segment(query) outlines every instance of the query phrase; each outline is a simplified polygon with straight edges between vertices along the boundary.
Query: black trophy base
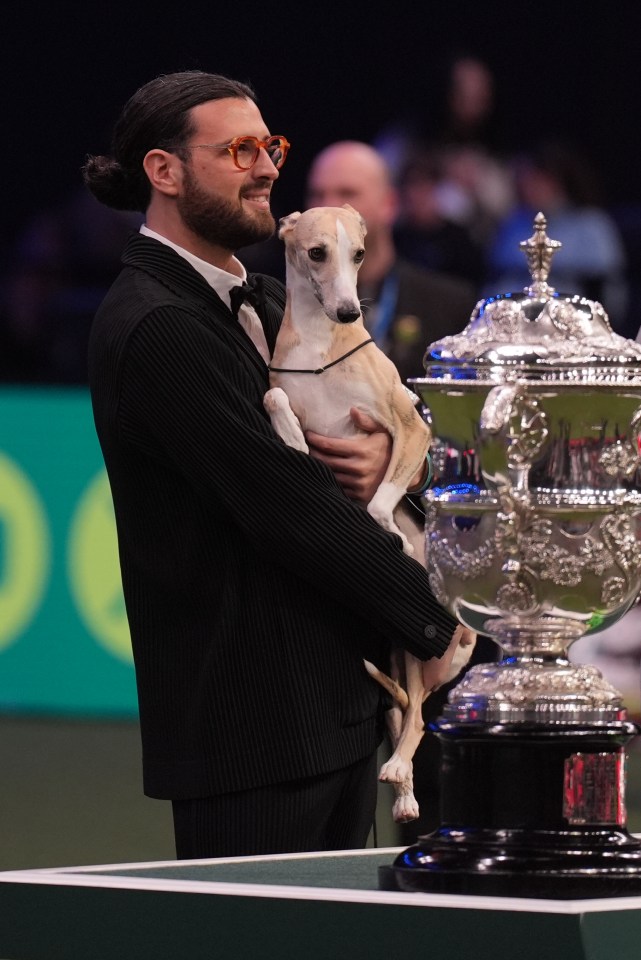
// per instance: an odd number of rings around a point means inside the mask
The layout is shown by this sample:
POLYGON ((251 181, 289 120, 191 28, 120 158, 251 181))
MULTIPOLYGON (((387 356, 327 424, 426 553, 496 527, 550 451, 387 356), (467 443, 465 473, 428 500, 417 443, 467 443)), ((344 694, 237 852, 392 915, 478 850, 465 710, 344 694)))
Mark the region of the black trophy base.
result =
POLYGON ((469 831, 452 831, 441 829, 418 841, 398 856, 393 865, 379 868, 379 888, 387 890, 474 895, 559 899, 605 898, 623 896, 641 896, 641 843, 624 830, 592 830, 582 832, 579 837, 571 832, 546 833, 542 831, 480 831, 477 836, 471 836, 469 831))
POLYGON ((454 724, 441 718, 434 726, 442 745, 441 827, 400 853, 392 865, 379 868, 379 888, 398 891, 556 899, 574 899, 641 896, 641 842, 628 832, 625 825, 624 780, 625 745, 638 730, 629 720, 579 726, 570 724, 545 726, 533 724, 454 724))

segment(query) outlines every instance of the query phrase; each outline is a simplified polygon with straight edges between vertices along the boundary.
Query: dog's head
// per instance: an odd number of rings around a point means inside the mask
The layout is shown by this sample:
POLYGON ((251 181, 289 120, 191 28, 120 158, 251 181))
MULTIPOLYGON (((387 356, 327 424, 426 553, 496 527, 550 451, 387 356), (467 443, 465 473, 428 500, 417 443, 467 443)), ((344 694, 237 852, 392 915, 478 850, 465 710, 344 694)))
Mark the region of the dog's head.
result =
POLYGON ((287 284, 308 283, 329 319, 341 323, 355 322, 361 315, 360 304, 357 292, 357 274, 365 255, 364 243, 366 232, 365 222, 358 212, 347 203, 340 207, 315 207, 302 213, 294 212, 280 220, 279 236, 286 244, 287 284))

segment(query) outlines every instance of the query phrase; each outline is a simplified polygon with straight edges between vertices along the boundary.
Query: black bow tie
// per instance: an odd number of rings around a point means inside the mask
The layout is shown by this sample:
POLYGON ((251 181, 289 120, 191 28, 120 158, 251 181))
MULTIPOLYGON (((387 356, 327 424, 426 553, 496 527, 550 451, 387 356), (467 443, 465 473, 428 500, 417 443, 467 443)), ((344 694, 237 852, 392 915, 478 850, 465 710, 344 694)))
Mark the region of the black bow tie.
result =
POLYGON ((255 309, 264 304, 264 293, 262 276, 250 277, 247 282, 243 282, 242 285, 233 287, 230 292, 230 307, 233 314, 237 317, 241 305, 246 302, 253 306, 255 309))

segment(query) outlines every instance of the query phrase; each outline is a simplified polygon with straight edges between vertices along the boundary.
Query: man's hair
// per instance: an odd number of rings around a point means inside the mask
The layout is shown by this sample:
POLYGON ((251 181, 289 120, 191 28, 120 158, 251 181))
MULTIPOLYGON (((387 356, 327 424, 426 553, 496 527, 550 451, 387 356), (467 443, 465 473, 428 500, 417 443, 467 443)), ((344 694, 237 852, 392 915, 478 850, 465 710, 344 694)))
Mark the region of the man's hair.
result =
POLYGON ((99 201, 115 209, 145 212, 150 202, 151 188, 143 167, 143 159, 152 148, 166 149, 182 144, 194 132, 189 110, 202 103, 227 98, 241 98, 256 101, 256 95, 249 85, 223 76, 199 71, 183 71, 159 76, 138 89, 125 105, 114 129, 110 156, 88 156, 82 170, 84 182, 99 201))

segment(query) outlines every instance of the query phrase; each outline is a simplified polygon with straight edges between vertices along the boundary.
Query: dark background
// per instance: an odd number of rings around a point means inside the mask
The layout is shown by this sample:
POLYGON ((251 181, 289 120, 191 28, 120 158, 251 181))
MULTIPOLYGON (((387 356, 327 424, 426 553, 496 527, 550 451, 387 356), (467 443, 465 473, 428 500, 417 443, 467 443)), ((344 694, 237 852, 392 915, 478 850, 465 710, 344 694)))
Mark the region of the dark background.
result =
POLYGON ((439 79, 449 54, 462 49, 487 61, 496 76, 500 124, 508 148, 519 149, 543 134, 570 137, 596 164, 610 204, 641 203, 639 120, 641 11, 635 2, 612 0, 589 11, 587 4, 566 0, 539 3, 496 0, 384 3, 379 11, 371 3, 184 2, 124 3, 13 4, 4 6, 0 28, 4 80, 1 85, 3 214, 0 223, 0 240, 9 245, 17 229, 41 209, 55 203, 79 183, 79 170, 86 154, 107 151, 112 124, 132 91, 159 73, 198 68, 250 81, 257 91, 262 112, 272 132, 284 133, 294 146, 275 196, 281 213, 300 206, 305 172, 315 152, 330 141, 344 137, 371 140, 383 126, 410 115, 428 119, 439 94, 439 79))

